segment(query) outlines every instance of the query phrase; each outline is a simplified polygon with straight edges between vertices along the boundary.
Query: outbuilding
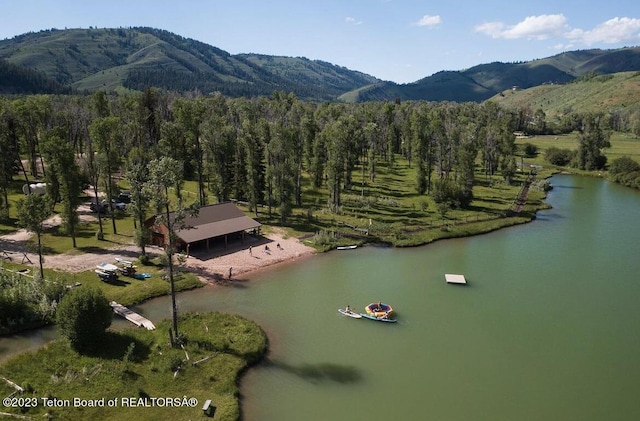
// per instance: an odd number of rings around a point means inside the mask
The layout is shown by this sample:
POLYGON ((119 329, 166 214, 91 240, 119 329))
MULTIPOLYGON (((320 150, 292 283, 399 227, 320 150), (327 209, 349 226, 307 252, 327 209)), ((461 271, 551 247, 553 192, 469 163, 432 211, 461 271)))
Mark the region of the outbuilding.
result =
MULTIPOLYGON (((197 247, 205 247, 207 251, 215 243, 223 243, 226 248, 228 241, 238 239, 243 241, 247 232, 259 233, 262 224, 247 216, 233 203, 227 202, 200 207, 197 215, 193 216, 187 215, 184 222, 184 228, 176 231, 176 239, 173 244, 177 250, 188 250, 197 247)), ((146 220, 145 225, 151 232, 151 244, 158 246, 165 247, 169 245, 168 229, 165 223, 158 223, 155 216, 146 220)), ((172 211, 169 215, 172 221, 175 215, 172 211)))

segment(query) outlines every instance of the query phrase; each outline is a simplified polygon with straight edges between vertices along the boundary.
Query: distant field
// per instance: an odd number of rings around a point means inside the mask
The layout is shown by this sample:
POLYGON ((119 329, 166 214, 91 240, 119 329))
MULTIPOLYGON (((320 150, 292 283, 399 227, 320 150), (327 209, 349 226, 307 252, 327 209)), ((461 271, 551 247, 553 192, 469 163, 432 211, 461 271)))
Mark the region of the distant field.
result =
MULTIPOLYGON (((536 164, 543 165, 549 165, 544 159, 544 152, 551 147, 556 147, 560 149, 565 149, 576 150, 578 147, 578 141, 577 134, 573 133, 568 135, 548 136, 537 136, 521 139, 517 139, 516 144, 521 145, 528 143, 536 145, 539 149, 538 157, 526 160, 536 164)), ((640 139, 631 134, 621 133, 615 132, 610 139, 611 147, 603 151, 608 158, 609 162, 617 158, 624 156, 628 156, 640 163, 640 139)))

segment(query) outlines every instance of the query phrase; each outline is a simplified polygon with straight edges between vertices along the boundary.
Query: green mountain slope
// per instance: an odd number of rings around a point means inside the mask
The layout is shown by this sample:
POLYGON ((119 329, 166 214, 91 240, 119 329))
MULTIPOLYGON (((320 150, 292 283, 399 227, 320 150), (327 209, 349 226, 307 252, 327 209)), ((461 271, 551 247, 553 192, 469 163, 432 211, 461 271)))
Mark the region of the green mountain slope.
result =
POLYGON ((241 54, 234 57, 239 59, 243 59, 270 73, 286 80, 300 85, 321 83, 326 89, 330 89, 333 92, 344 92, 352 89, 354 84, 360 87, 380 81, 369 75, 332 64, 327 62, 297 57, 292 57, 272 56, 256 54, 241 54))
POLYGON ((32 94, 47 93, 62 94, 71 92, 70 88, 54 80, 49 78, 37 71, 0 59, 0 94, 32 94))
POLYGON ((231 96, 252 95, 269 95, 276 90, 292 91, 302 98, 311 99, 334 99, 341 93, 380 81, 374 77, 328 63, 301 58, 273 57, 247 54, 232 55, 215 47, 162 30, 150 28, 80 29, 52 30, 25 34, 0 42, 0 57, 11 63, 37 71, 77 89, 90 91, 98 89, 115 90, 123 88, 138 89, 154 86, 170 90, 184 91, 197 89, 203 92, 219 91, 231 96))
POLYGON ((588 77, 584 77, 571 83, 559 85, 547 85, 534 87, 524 90, 507 90, 489 99, 507 107, 536 110, 541 109, 545 112, 548 120, 560 120, 564 115, 574 112, 614 112, 619 109, 635 110, 640 113, 640 71, 634 71, 588 77))
POLYGON ((0 41, 0 60, 19 67, 3 67, 7 76, 1 89, 5 92, 24 92, 10 73, 17 69, 21 72, 27 69, 65 86, 82 91, 131 89, 142 90, 150 86, 182 92, 197 90, 204 93, 217 91, 229 96, 251 96, 270 95, 275 91, 294 92, 299 98, 318 101, 339 99, 348 102, 379 100, 475 101, 480 102, 513 87, 524 89, 549 84, 563 84, 590 73, 605 74, 640 70, 640 47, 611 50, 582 50, 561 53, 551 57, 520 63, 489 63, 458 71, 443 71, 409 84, 385 82, 366 74, 322 61, 296 57, 281 57, 253 54, 232 55, 218 48, 159 29, 142 28, 50 30, 26 34, 0 41))
POLYGON ((393 99, 441 101, 446 100, 461 102, 466 101, 481 102, 507 89, 518 87, 524 89, 545 84, 566 83, 590 73, 606 74, 640 70, 640 47, 612 50, 586 50, 567 52, 547 58, 521 63, 503 63, 497 62, 475 66, 466 70, 439 72, 413 83, 399 85, 387 82, 375 86, 375 90, 361 89, 341 95, 341 99, 347 101, 389 100, 393 99), (383 97, 380 92, 389 92, 391 96, 383 97))

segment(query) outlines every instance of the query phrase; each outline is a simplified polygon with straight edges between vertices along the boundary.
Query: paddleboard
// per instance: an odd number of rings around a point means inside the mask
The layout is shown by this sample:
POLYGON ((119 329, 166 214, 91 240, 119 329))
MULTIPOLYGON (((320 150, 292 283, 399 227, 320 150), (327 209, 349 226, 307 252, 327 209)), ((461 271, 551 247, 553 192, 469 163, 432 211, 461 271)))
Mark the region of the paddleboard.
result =
POLYGON ((377 317, 364 313, 360 313, 360 316, 368 319, 378 321, 390 323, 394 323, 398 321, 395 319, 379 317, 377 317))
POLYGON ((351 310, 341 309, 337 309, 339 310, 337 311, 346 316, 359 319, 360 318, 363 316, 351 310))

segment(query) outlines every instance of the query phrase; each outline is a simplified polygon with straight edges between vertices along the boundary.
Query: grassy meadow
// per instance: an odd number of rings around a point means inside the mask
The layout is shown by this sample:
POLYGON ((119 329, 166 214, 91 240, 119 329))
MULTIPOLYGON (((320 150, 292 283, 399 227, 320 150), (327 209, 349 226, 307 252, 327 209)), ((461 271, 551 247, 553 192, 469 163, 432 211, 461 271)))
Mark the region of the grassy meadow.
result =
MULTIPOLYGON (((526 139, 517 139, 516 144, 521 145, 526 143, 530 143, 537 146, 539 150, 538 156, 532 158, 527 158, 527 161, 539 165, 549 165, 544 159, 544 151, 551 147, 562 149, 576 150, 578 147, 578 138, 576 133, 572 133, 567 135, 534 136, 526 139)), ((632 134, 628 133, 613 132, 610 141, 612 147, 602 150, 610 162, 623 156, 627 156, 640 163, 640 139, 632 134)))
MULTIPOLYGON (((167 335, 169 321, 163 321, 155 331, 136 329, 107 333, 108 345, 91 355, 81 354, 70 348, 66 340, 60 339, 33 353, 23 354, 0 367, 0 375, 22 386, 26 390, 17 396, 35 405, 31 408, 8 408, 6 404, 2 410, 22 419, 89 420, 134 420, 197 419, 203 418, 202 406, 208 398, 216 406, 215 419, 221 421, 237 421, 240 417, 238 378, 248 367, 262 358, 267 348, 267 337, 258 325, 239 316, 219 313, 188 314, 181 318, 179 327, 185 338, 184 348, 171 348, 167 335), (104 407, 81 407, 81 402, 74 403, 74 398, 99 403, 104 397, 104 407), (172 405, 166 405, 166 398, 172 399, 172 405), (54 402, 67 406, 53 406, 54 402), (110 400, 115 406, 106 405, 110 400)), ((3 380, 0 384, 0 393, 5 398, 16 391, 3 380)))

